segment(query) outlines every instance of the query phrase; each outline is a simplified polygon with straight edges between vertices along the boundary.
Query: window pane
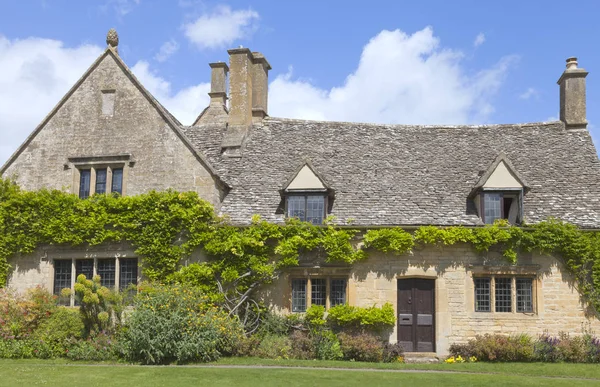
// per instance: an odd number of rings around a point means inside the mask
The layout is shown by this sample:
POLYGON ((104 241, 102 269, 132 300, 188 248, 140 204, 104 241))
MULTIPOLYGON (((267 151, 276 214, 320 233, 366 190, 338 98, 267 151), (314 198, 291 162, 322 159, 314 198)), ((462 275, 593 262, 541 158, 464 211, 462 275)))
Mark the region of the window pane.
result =
POLYGON ((512 280, 511 278, 495 278, 495 308, 496 312, 511 312, 512 310, 511 300, 512 298, 511 290, 512 280))
POLYGON ((120 259, 120 278, 119 289, 122 291, 126 289, 129 285, 133 284, 137 285, 137 272, 138 268, 137 263, 137 259, 133 258, 128 259, 120 259))
POLYGON ((498 193, 485 193, 484 196, 484 220, 486 224, 493 224, 495 220, 502 218, 501 209, 501 205, 502 195, 498 193))
POLYGON ((97 169, 96 172, 96 176, 95 193, 99 194, 103 194, 106 193, 106 185, 107 173, 107 169, 97 169))
POLYGON ((80 182, 79 197, 83 199, 89 197, 90 191, 90 185, 91 171, 89 170, 80 170, 80 182))
POLYGON ((315 305, 326 306, 326 283, 327 283, 326 279, 311 279, 311 305, 315 305))
POLYGON ((306 221, 305 207, 306 209, 305 196, 288 196, 288 217, 295 217, 302 221, 306 221))
POLYGON ((92 259, 79 259, 81 260, 76 260, 76 279, 80 274, 84 274, 86 277, 86 279, 92 279, 93 275, 93 270, 94 260, 92 259))
POLYGON ((491 312, 490 291, 490 278, 474 278, 475 286, 475 312, 491 312))
POLYGON ((517 312, 533 312, 532 282, 533 283, 532 279, 522 278, 516 278, 516 292, 517 312))
POLYGON ((97 272, 101 279, 101 286, 113 289, 115 285, 115 259, 98 259, 98 265, 97 272))
MULTIPOLYGON (((63 288, 71 288, 72 260, 54 260, 54 284, 53 293, 59 297, 63 288)), ((59 298, 60 304, 65 305, 69 305, 71 301, 67 298, 66 300, 59 298)))
POLYGON ((302 312, 306 311, 306 297, 307 279, 292 279, 292 312, 302 312))
POLYGON ((307 196, 306 213, 306 221, 315 224, 319 225, 323 223, 324 214, 325 196, 307 196))
POLYGON ((346 279, 331 279, 330 284, 330 300, 331 306, 341 305, 346 303, 346 279))
POLYGON ((112 185, 111 192, 118 192, 116 193, 122 194, 122 188, 123 170, 122 168, 112 169, 112 185))

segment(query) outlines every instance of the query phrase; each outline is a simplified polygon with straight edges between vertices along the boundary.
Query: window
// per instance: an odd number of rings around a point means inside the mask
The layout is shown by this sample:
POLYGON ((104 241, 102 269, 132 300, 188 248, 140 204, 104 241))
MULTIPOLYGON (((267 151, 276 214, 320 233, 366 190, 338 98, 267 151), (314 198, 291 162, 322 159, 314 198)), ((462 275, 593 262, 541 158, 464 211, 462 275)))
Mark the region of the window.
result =
POLYGON ((515 311, 512 305, 516 305, 516 312, 521 313, 534 313, 533 301, 534 297, 533 292, 533 278, 518 277, 512 276, 491 276, 489 277, 478 277, 474 278, 474 308, 475 312, 483 312, 510 313, 515 311), (512 289, 516 289, 515 293, 512 289))
POLYGON ((119 166, 115 167, 106 166, 96 167, 95 166, 87 168, 84 166, 78 170, 80 175, 79 184, 79 197, 84 199, 94 194, 103 194, 112 192, 123 193, 123 167, 119 166))
POLYGON ((533 283, 532 279, 528 278, 516 278, 516 296, 517 312, 526 313, 533 313, 533 283))
POLYGON ((308 222, 319 225, 322 224, 325 216, 326 202, 324 195, 289 195, 287 198, 287 216, 298 218, 299 220, 308 222))
POLYGON ((292 290, 292 312, 305 312, 311 305, 319 305, 327 308, 338 305, 347 303, 346 297, 347 279, 343 278, 329 278, 319 277, 317 278, 295 278, 291 280, 292 290))
POLYGON ((477 278, 474 280, 475 284, 475 311, 480 312, 491 312, 490 279, 488 278, 477 278))
POLYGON ((512 224, 516 224, 520 223, 522 218, 521 211, 521 190, 516 191, 482 191, 481 209, 482 219, 485 224, 492 224, 499 219, 506 219, 512 224))
MULTIPOLYGON (((60 296, 62 289, 67 288, 73 290, 77 276, 84 274, 89 280, 95 275, 100 275, 101 285, 113 289, 119 284, 119 290, 124 290, 132 284, 137 284, 138 280, 138 263, 137 258, 98 258, 94 259, 55 259, 53 263, 54 265, 54 279, 53 290, 54 294, 60 296)), ((74 296, 69 299, 60 299, 61 304, 66 305, 75 305, 74 296)))

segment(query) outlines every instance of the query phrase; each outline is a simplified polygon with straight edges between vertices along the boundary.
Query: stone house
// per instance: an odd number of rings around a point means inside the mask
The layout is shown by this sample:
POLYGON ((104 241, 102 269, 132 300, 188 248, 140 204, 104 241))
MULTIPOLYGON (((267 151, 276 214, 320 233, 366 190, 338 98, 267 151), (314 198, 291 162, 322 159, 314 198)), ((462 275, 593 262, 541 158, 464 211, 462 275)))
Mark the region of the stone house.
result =
MULTIPOLYGON (((517 225, 524 220, 531 223, 555 217, 589 229, 600 227, 600 163, 587 128, 585 98, 585 72, 572 57, 558 82, 560 91, 560 120, 555 122, 470 126, 387 125, 340 122, 325 122, 269 117, 268 112, 268 73, 271 68, 264 55, 245 48, 229 49, 229 63, 212 63, 210 103, 191 126, 183 126, 145 89, 118 55, 116 33, 110 30, 105 51, 0 169, 2 177, 14 176, 23 189, 55 188, 67 190, 82 197, 114 191, 129 195, 170 188, 183 191, 195 191, 238 225, 248 225, 254 213, 275 224, 293 216, 316 224, 333 214, 336 224, 364 228, 399 225, 408 229, 423 225, 479 227, 501 218, 517 225)), ((402 343, 408 352, 433 352, 445 356, 449 345, 486 332, 505 333, 580 332, 582 325, 600 331, 598 315, 585 304, 559 258, 535 253, 519 255, 517 265, 509 265, 499 253, 479 254, 466 244, 450 247, 417 249, 402 257, 376 253, 366 261, 350 266, 325 264, 315 257, 306 257, 298 268, 290 269, 260 295, 279 312, 300 313, 314 303, 328 307, 341 303, 364 306, 389 302, 394 305, 399 322, 388 338, 402 343)), ((100 274, 106 286, 122 287, 139 280, 137 258, 128 246, 114 245, 91 249, 45 248, 27 256, 14 257, 8 285, 21 290, 38 284, 56 292, 73 284, 77 274, 100 274)))

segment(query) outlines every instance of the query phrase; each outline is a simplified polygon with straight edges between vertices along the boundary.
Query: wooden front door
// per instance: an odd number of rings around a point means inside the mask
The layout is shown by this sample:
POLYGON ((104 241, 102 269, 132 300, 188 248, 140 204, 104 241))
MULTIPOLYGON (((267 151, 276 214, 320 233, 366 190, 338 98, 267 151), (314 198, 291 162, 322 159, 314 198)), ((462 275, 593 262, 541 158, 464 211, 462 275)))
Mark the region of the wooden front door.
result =
POLYGON ((398 341, 403 347, 406 352, 435 352, 435 280, 415 278, 398 280, 398 341))

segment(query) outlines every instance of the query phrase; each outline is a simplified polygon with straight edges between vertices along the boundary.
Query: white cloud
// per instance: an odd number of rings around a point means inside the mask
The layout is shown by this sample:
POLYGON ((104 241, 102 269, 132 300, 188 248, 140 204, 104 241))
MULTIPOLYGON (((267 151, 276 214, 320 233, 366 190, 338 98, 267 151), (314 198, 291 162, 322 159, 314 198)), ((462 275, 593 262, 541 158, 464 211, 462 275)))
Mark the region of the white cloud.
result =
POLYGON ((34 38, 19 40, 10 40, 0 35, 0 166, 4 163, 8 158, 51 110, 69 89, 84 73, 102 51, 101 47, 90 45, 83 45, 73 48, 64 47, 62 42, 48 39, 34 38))
POLYGON ((213 12, 209 14, 203 14, 193 22, 184 25, 183 29, 186 36, 191 42, 201 49, 207 49, 223 48, 230 45, 237 40, 250 38, 258 27, 259 14, 251 9, 245 10, 237 10, 233 11, 229 6, 220 6, 215 8, 213 12))
POLYGON ((476 37, 473 44, 475 48, 476 47, 477 47, 484 43, 486 39, 484 33, 479 33, 476 37))
POLYGON ((161 77, 151 70, 148 62, 144 61, 138 61, 131 69, 140 82, 149 90, 158 101, 162 104, 184 125, 191 125, 195 119, 209 103, 209 98, 207 94, 210 90, 210 83, 202 83, 184 88, 174 93, 170 82, 161 77))
POLYGON ((538 98, 539 96, 539 92, 535 88, 529 87, 528 89, 519 95, 519 98, 524 100, 528 100, 532 98, 538 98))
POLYGON ((159 62, 163 62, 165 61, 178 51, 179 47, 179 45, 175 40, 171 39, 163 44, 160 48, 158 53, 156 54, 155 59, 159 62))
POLYGON ((309 119, 412 124, 449 124, 485 122, 493 111, 492 97, 501 86, 510 66, 517 58, 513 56, 504 57, 493 67, 481 70, 473 75, 468 75, 462 60, 463 56, 461 52, 441 47, 431 28, 426 28, 409 36, 400 30, 383 31, 373 38, 364 48, 356 70, 346 78, 344 84, 328 89, 322 89, 308 81, 294 78, 291 72, 276 78, 270 85, 269 113, 274 116, 291 117, 309 119))
POLYGON ((141 3, 141 0, 106 0, 104 4, 100 8, 105 12, 110 8, 112 8, 116 14, 118 18, 122 17, 133 11, 134 8, 141 3))

